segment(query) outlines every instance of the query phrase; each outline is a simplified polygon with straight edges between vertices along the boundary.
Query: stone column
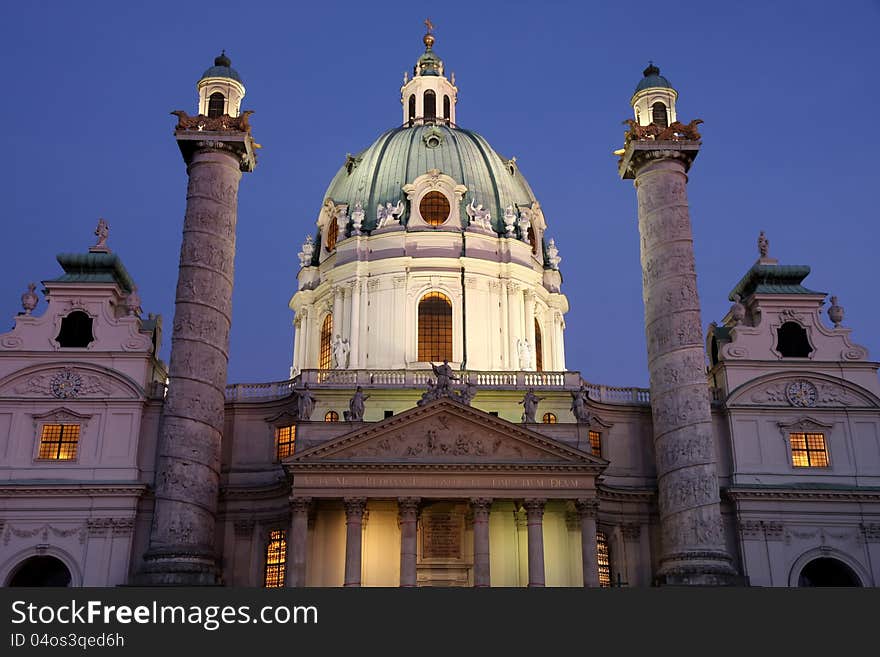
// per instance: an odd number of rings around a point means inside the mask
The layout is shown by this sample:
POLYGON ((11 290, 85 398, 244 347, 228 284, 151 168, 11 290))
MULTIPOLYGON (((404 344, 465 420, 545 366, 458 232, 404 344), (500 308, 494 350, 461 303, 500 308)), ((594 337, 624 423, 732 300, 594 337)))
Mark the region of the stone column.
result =
POLYGON ((300 361, 300 365, 301 369, 308 369, 314 366, 310 362, 312 322, 312 313, 310 307, 304 307, 300 309, 301 319, 301 325, 302 335, 300 343, 301 350, 300 361))
POLYGON ((528 534, 528 559, 529 587, 545 587, 544 549, 543 542, 543 517, 546 499, 527 499, 524 503, 527 512, 528 534))
POLYGON ((593 499, 578 499, 575 504, 578 515, 580 519, 582 539, 583 578, 585 587, 599 587, 597 544, 597 521, 598 501, 593 499))
POLYGON ((312 500, 304 497, 294 497, 290 499, 291 519, 287 540, 287 566, 286 587, 304 587, 306 583, 306 567, 308 539, 308 518, 312 500))
POLYGON ((331 337, 331 346, 334 342, 337 335, 344 339, 343 308, 343 292, 342 288, 338 286, 334 286, 331 293, 333 300, 332 312, 333 318, 333 334, 331 337))
POLYGON ((521 304, 520 286, 515 281, 508 281, 506 288, 506 301, 508 309, 507 317, 508 319, 508 337, 509 369, 516 371, 520 370, 519 356, 516 340, 524 337, 521 330, 521 316, 519 312, 519 307, 521 304))
POLYGON ((253 144, 249 132, 225 132, 216 142, 197 130, 177 130, 176 137, 186 162, 189 180, 178 271, 169 373, 170 385, 165 399, 159 427, 155 489, 155 505, 149 545, 142 571, 135 578, 135 583, 146 585, 212 585, 222 581, 216 565, 215 530, 224 411, 232 295, 238 188, 242 172, 254 169, 253 144))
POLYGON ((415 587, 417 583, 417 527, 420 498, 398 498, 399 521, 401 540, 400 573, 400 587, 415 587))
POLYGON ((537 358, 535 331, 535 293, 531 290, 525 290, 525 333, 531 350, 531 354, 529 366, 531 370, 536 370, 537 358))
POLYGON ((302 350, 301 344, 302 340, 302 333, 301 329, 302 323, 301 318, 298 313, 294 318, 293 323, 295 331, 294 333, 293 360, 293 368, 297 374, 302 368, 301 366, 302 350))
POLYGON ((725 545, 721 517, 708 383, 705 372, 704 345, 696 280, 693 243, 686 188, 688 170, 699 149, 699 141, 629 141, 620 165, 621 177, 634 178, 637 191, 645 320, 660 511, 663 541, 658 581, 678 585, 712 585, 729 583, 734 573, 725 545))
POLYGON ((344 498, 346 521, 346 549, 344 583, 344 587, 359 587, 361 583, 362 539, 363 517, 366 506, 366 498, 344 498))
POLYGON ((351 369, 357 369, 359 366, 359 354, 360 308, 361 286, 359 280, 355 280, 351 285, 351 302, 349 351, 349 365, 351 369))
POLYGON ((506 283, 502 280, 499 292, 501 298, 502 310, 502 334, 503 346, 501 354, 502 368, 511 369, 515 369, 511 358, 513 337, 510 332, 510 313, 509 302, 506 283))
POLYGON ((471 508, 473 515, 474 547, 474 587, 490 587, 490 555, 489 532, 489 516, 492 503, 492 499, 480 498, 470 499, 471 508))

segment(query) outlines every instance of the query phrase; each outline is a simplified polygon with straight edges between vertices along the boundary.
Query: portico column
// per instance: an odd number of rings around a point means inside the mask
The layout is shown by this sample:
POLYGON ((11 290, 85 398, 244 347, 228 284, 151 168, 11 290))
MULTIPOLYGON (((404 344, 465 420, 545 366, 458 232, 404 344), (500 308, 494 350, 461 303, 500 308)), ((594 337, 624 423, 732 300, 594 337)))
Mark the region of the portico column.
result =
POLYGON ((308 523, 308 516, 312 500, 305 497, 294 497, 290 499, 291 519, 287 543, 287 566, 286 587, 305 587, 307 549, 308 523))
POLYGON ((521 370, 516 340, 524 337, 520 329, 521 325, 521 315, 519 312, 519 307, 521 303, 520 287, 515 281, 507 281, 508 328, 508 348, 510 356, 509 363, 509 369, 516 371, 521 370))
POLYGON ((344 583, 344 587, 359 587, 361 583, 362 530, 363 524, 363 516, 366 505, 366 498, 345 498, 344 502, 346 518, 346 549, 344 583))
POLYGON ((583 579, 585 587, 598 587, 597 533, 596 520, 598 508, 598 501, 593 499, 578 499, 575 504, 580 519, 582 539, 583 579))
POLYGON ((400 587, 415 587, 417 583, 417 529, 419 498, 398 498, 399 523, 401 538, 400 577, 400 587))
POLYGON ((471 508, 473 515, 474 547, 474 587, 490 587, 489 517, 492 500, 487 498, 476 498, 470 500, 471 508))
POLYGON ((528 499, 523 503, 527 513, 528 537, 528 559, 529 587, 545 587, 545 581, 543 535, 543 516, 546 499, 528 499))

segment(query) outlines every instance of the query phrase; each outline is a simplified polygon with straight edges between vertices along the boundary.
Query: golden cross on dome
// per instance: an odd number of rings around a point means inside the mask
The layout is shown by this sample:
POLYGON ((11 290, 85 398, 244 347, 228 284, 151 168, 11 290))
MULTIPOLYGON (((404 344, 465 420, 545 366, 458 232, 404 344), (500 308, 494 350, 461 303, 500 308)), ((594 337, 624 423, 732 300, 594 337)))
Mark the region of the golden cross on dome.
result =
POLYGON ((430 18, 426 18, 424 22, 428 34, 431 34, 433 29, 434 29, 434 24, 432 23, 430 18))

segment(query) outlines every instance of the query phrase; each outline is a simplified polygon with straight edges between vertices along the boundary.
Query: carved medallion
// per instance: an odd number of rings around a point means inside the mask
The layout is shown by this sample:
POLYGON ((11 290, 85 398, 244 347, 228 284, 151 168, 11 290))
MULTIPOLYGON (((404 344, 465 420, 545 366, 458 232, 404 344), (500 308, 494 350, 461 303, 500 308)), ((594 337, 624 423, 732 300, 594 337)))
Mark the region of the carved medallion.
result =
POLYGON ((802 381, 793 381, 786 386, 786 398, 792 406, 803 407, 812 407, 816 405, 817 397, 818 393, 816 388, 811 382, 800 380, 802 381))
POLYGON ((79 393, 82 385, 82 379, 77 373, 70 369, 65 369, 60 372, 51 380, 50 385, 51 392, 56 398, 65 399, 76 397, 79 393))

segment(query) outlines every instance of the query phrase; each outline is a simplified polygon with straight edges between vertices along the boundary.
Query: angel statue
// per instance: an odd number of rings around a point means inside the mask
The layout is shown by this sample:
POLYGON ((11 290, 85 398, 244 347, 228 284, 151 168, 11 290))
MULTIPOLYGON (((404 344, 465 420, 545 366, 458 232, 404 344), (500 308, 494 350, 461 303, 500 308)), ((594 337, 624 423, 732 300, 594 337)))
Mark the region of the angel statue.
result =
POLYGON ((453 380, 459 380, 459 377, 454 374, 452 367, 448 364, 448 360, 444 359, 442 365, 437 365, 431 364, 433 372, 437 378, 437 382, 435 387, 438 395, 449 395, 450 391, 450 382, 453 380))
POLYGON ((531 361, 531 348, 527 339, 518 338, 516 343, 519 360, 520 371, 530 369, 531 361))
POLYGON ((491 218, 489 210, 483 208, 482 204, 477 205, 474 198, 466 208, 466 212, 470 218, 470 224, 480 227, 484 229, 491 230, 491 218))
POLYGON ((356 390, 349 403, 349 411, 344 413, 346 421, 357 422, 363 421, 363 417, 365 410, 365 400, 369 398, 369 395, 364 395, 361 386, 357 386, 356 390))
POLYGON ((572 400, 571 411, 577 422, 582 423, 590 424, 592 420, 591 414, 587 407, 586 403, 588 398, 588 392, 583 382, 579 389, 571 392, 572 400))
POLYGON ((301 420, 309 420, 314 410, 316 398, 309 389, 308 383, 304 383, 302 388, 297 391, 296 398, 298 417, 301 420))
POLYGON ((523 399, 519 404, 524 406, 523 414, 521 419, 523 423, 535 423, 536 421, 535 417, 537 410, 538 403, 545 398, 539 397, 534 393, 534 389, 530 388, 525 395, 523 399))
POLYGON ((377 228, 382 228, 391 225, 400 224, 400 216, 403 212, 405 204, 399 199, 397 205, 393 207, 390 202, 386 202, 384 208, 380 202, 377 207, 377 228))
POLYGON ((347 367, 348 363, 348 356, 350 347, 348 339, 342 338, 337 334, 333 343, 332 348, 334 363, 334 367, 337 369, 343 369, 347 367))

